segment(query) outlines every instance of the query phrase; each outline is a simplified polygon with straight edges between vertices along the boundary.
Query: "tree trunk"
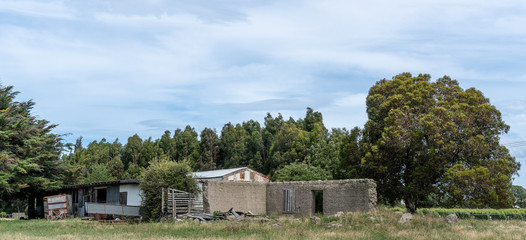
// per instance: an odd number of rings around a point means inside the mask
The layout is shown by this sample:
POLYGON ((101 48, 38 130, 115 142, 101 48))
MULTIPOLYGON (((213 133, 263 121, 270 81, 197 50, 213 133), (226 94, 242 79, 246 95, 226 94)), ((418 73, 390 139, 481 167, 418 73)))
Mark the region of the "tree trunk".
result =
POLYGON ((408 212, 412 214, 416 213, 416 205, 414 200, 412 196, 407 196, 409 197, 404 198, 405 205, 408 212))

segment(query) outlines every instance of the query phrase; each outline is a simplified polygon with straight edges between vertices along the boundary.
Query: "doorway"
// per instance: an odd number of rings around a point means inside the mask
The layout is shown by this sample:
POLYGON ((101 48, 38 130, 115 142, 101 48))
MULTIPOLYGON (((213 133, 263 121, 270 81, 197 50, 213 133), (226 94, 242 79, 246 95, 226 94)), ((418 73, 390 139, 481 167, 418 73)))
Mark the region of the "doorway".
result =
POLYGON ((323 190, 314 190, 312 191, 313 199, 313 213, 316 214, 323 214, 323 190))

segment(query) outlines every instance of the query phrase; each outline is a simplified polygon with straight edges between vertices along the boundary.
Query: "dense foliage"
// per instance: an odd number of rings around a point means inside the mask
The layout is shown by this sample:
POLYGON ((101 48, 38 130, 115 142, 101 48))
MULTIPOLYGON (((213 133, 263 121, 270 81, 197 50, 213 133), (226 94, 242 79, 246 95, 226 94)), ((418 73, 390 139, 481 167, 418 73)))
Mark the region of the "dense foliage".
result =
POLYGON ((322 168, 305 163, 293 163, 284 167, 276 171, 276 181, 302 181, 323 180, 331 180, 332 176, 330 172, 322 168))
POLYGON ((363 145, 365 153, 360 165, 363 169, 363 174, 377 180, 379 195, 391 204, 402 199, 410 212, 414 212, 420 203, 433 193, 439 193, 447 199, 446 204, 460 206, 483 207, 509 207, 513 202, 511 191, 512 176, 517 173, 520 166, 509 154, 507 149, 499 144, 499 136, 508 131, 509 127, 502 121, 500 113, 479 90, 471 88, 464 91, 456 81, 446 76, 431 83, 429 75, 419 75, 415 77, 408 73, 395 76, 392 80, 379 80, 370 90, 367 99, 367 111, 369 119, 364 128, 363 145))
POLYGON ((344 171, 349 169, 347 153, 356 155, 353 151, 358 145, 358 136, 360 131, 357 127, 351 131, 344 129, 334 129, 330 132, 324 127, 322 114, 308 107, 305 118, 284 120, 280 113, 276 118, 269 114, 265 117, 265 122, 262 127, 259 122, 252 120, 238 124, 226 123, 219 134, 214 129, 206 128, 199 134, 190 126, 186 126, 184 130, 176 129, 173 134, 169 131, 165 131, 158 140, 150 138, 143 140, 136 134, 128 138, 128 142, 123 145, 117 139, 111 143, 103 139, 99 141, 93 141, 84 148, 80 137, 72 147, 70 153, 64 155, 63 159, 73 171, 76 183, 88 183, 93 181, 138 178, 154 159, 166 159, 177 162, 186 161, 193 171, 200 171, 247 166, 258 171, 271 176, 273 180, 277 179, 277 170, 288 165, 287 169, 296 166, 302 166, 309 171, 313 170, 322 175, 318 179, 329 179, 350 176, 344 171))
POLYGON ((67 174, 67 170, 60 160, 59 155, 62 150, 61 136, 52 133, 52 130, 57 126, 45 120, 40 120, 31 114, 31 110, 35 103, 31 101, 22 102, 14 101, 18 92, 14 91, 12 86, 4 87, 0 85, 0 202, 11 202, 16 198, 23 198, 39 192, 57 189, 62 183, 62 181, 67 174))
POLYGON ((197 182, 192 178, 190 165, 186 161, 178 162, 171 161, 167 159, 161 159, 159 160, 153 160, 149 166, 142 172, 140 186, 143 191, 142 193, 142 197, 144 208, 145 220, 158 220, 161 216, 161 200, 162 196, 161 191, 162 188, 174 188, 180 190, 194 193, 197 192, 197 182))

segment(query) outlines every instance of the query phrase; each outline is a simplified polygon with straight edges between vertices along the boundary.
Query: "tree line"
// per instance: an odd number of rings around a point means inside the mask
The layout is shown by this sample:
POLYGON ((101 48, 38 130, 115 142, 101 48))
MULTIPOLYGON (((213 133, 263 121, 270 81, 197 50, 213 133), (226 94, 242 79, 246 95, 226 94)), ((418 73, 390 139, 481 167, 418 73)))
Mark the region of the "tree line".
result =
POLYGON ((383 78, 371 87, 366 100, 368 120, 364 127, 326 129, 321 113, 308 108, 304 117, 284 119, 281 114, 273 116, 268 112, 262 124, 254 120, 233 124, 227 122, 218 133, 215 129, 205 128, 199 133, 191 126, 166 132, 158 138, 131 136, 124 145, 117 139, 111 143, 104 139, 84 144, 81 137, 73 144, 63 144, 61 136, 50 133, 55 126, 43 120, 36 120, 30 113, 33 102, 15 102, 12 87, 1 87, 0 150, 0 195, 3 199, 23 192, 57 188, 61 184, 84 183, 111 180, 138 178, 155 162, 169 161, 186 164, 193 172, 246 166, 268 175, 273 181, 361 178, 371 178, 376 181, 379 201, 386 204, 396 204, 403 201, 409 211, 414 212, 417 207, 455 206, 462 207, 510 207, 514 202, 511 182, 521 166, 500 143, 500 136, 510 131, 500 113, 480 91, 473 88, 462 89, 457 81, 445 76, 433 81, 428 73, 414 76, 409 73, 402 73, 388 80, 383 78))
POLYGON ((147 168, 153 160, 166 159, 171 161, 187 163, 193 171, 202 171, 246 166, 268 175, 274 180, 280 180, 276 171, 292 164, 306 164, 311 167, 310 171, 323 173, 323 178, 327 179, 352 177, 343 169, 349 164, 344 161, 340 161, 340 156, 347 156, 352 149, 340 149, 344 142, 354 141, 358 140, 357 134, 360 130, 356 128, 352 130, 336 129, 329 130, 324 126, 322 114, 315 111, 311 108, 307 108, 305 118, 285 120, 281 114, 274 117, 268 112, 263 124, 253 120, 236 124, 226 123, 218 134, 215 129, 205 128, 199 134, 192 126, 187 126, 183 129, 177 129, 172 132, 167 130, 157 140, 151 137, 143 139, 136 134, 128 138, 127 143, 122 145, 117 138, 114 142, 108 142, 105 138, 98 141, 93 141, 84 146, 82 136, 75 143, 71 145, 68 153, 63 154, 61 158, 71 171, 69 175, 71 182, 78 183, 139 178, 142 171, 147 168))

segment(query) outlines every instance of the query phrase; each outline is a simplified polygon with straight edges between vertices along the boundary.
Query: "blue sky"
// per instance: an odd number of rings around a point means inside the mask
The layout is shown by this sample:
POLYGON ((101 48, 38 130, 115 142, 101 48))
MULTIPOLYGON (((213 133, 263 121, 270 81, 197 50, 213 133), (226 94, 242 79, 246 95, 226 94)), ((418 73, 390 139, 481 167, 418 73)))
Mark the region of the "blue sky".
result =
MULTIPOLYGON (((512 153, 522 164, 526 164, 526 146, 509 143, 526 141, 526 27, 526 1, 477 1, 473 0, 439 1, 337 1, 271 1, 230 0, 216 1, 165 1, 161 0, 139 1, 126 0, 102 1, 48 1, 0 0, 0 83, 13 86, 20 92, 19 100, 33 99, 37 103, 33 113, 58 125, 57 133, 70 133, 69 142, 82 135, 87 141, 119 138, 124 144, 128 137, 136 133, 143 137, 160 137, 163 132, 191 125, 199 132, 205 127, 220 129, 227 122, 238 123, 252 119, 262 121, 267 112, 296 118, 303 117, 308 106, 323 113, 325 124, 329 127, 362 127, 366 120, 365 98, 369 88, 378 80, 392 77, 400 72, 429 73, 435 79, 446 74, 459 81, 464 88, 474 87, 482 91, 501 112, 506 123, 511 126, 510 133, 502 137, 502 144, 509 144, 512 153)), ((526 170, 521 170, 514 183, 526 186, 526 170)))

